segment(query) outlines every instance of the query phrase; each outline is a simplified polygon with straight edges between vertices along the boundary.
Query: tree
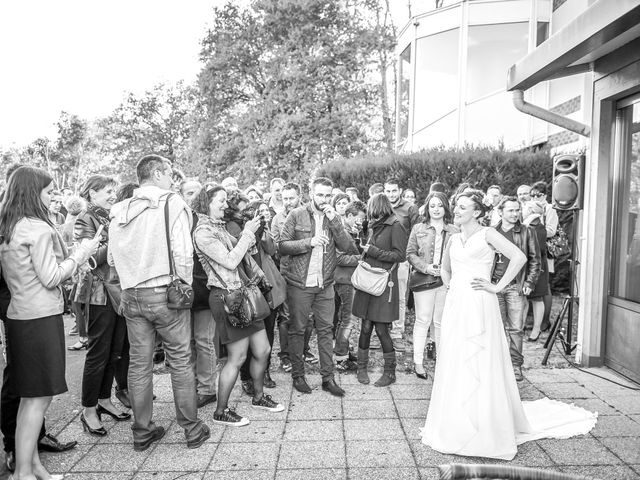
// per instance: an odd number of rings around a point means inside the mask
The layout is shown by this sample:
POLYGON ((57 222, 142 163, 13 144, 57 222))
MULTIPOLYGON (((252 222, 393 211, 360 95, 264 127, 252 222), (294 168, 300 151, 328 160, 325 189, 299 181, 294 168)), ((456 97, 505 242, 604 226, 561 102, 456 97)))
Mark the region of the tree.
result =
POLYGON ((191 164, 187 154, 191 137, 202 117, 198 91, 193 87, 180 82, 174 85, 162 82, 140 96, 130 92, 121 104, 116 108, 112 114, 98 122, 98 134, 100 141, 102 155, 126 177, 135 176, 134 166, 143 155, 150 153, 157 153, 175 161, 177 165, 191 173, 199 173, 200 168, 191 164))
POLYGON ((387 143, 380 120, 381 90, 375 75, 379 49, 389 51, 393 44, 390 35, 380 35, 384 25, 375 26, 376 12, 371 10, 375 0, 254 0, 249 9, 242 10, 231 2, 215 11, 214 25, 202 41, 201 59, 205 65, 199 76, 199 84, 207 110, 207 120, 200 126, 195 147, 208 162, 210 168, 221 175, 243 168, 257 177, 263 172, 297 180, 306 179, 317 166, 338 158, 351 157, 361 152, 383 149, 387 143))

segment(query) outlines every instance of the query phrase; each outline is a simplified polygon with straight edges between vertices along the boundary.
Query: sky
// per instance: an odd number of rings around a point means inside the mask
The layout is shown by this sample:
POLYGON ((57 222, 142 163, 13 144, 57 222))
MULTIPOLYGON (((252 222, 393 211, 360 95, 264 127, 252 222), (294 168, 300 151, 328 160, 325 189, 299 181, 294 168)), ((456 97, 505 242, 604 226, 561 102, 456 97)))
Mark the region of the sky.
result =
MULTIPOLYGON (((88 119, 106 116, 120 104, 127 92, 142 93, 159 82, 184 80, 188 83, 194 82, 201 66, 198 60, 200 42, 212 20, 212 8, 224 4, 227 0, 112 0, 105 2, 90 0, 6 0, 0 3, 0 148, 21 147, 42 136, 55 139, 57 135, 55 123, 63 111, 88 119)), ((404 10, 407 0, 392 0, 393 10, 404 10)), ((233 0, 245 4, 248 0, 233 0)))
POLYGON ((200 69, 198 60, 200 41, 212 19, 212 7, 222 4, 223 0, 190 0, 186 1, 150 0, 112 0, 105 2, 86 0, 12 0, 0 2, 0 143, 0 147, 22 146, 41 136, 56 137, 55 123, 63 110, 89 119, 109 114, 123 99, 126 92, 141 93, 162 81, 194 81, 200 69))

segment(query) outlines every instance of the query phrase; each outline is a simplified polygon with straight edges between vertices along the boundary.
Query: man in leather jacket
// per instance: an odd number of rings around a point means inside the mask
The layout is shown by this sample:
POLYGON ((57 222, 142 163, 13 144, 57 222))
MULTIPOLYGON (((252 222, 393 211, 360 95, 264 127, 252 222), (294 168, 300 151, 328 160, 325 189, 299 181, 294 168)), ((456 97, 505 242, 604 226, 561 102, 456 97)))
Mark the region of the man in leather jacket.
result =
MULTIPOLYGON (((527 258, 527 262, 514 279, 510 285, 497 294, 503 321, 508 339, 513 368, 516 380, 521 381, 522 377, 524 326, 523 312, 527 302, 526 296, 534 290, 541 268, 541 261, 540 250, 535 232, 520 222, 520 205, 516 197, 508 196, 503 199, 497 208, 502 218, 494 228, 506 238, 520 248, 527 258)), ((500 280, 507 268, 509 260, 497 251, 492 271, 491 280, 494 284, 500 280)))

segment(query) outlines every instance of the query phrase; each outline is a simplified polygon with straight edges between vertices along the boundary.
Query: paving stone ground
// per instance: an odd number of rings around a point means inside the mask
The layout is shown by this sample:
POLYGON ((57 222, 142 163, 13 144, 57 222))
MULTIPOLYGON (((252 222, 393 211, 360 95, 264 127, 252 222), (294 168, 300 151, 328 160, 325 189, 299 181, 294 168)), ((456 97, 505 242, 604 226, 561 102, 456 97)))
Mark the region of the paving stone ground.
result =
MULTIPOLYGON (((337 375, 337 380, 348 393, 343 399, 335 398, 320 389, 320 376, 311 372, 307 378, 315 389, 312 395, 301 395, 292 388, 290 376, 280 370, 275 358, 271 373, 278 387, 267 392, 286 406, 285 412, 275 414, 251 409, 249 398, 236 385, 231 403, 239 413, 251 418, 251 424, 241 428, 222 427, 212 423, 214 404, 200 410, 200 417, 211 426, 212 437, 198 450, 187 450, 183 434, 176 423, 169 374, 155 374, 154 420, 169 430, 164 439, 144 452, 133 452, 130 422, 104 421, 109 434, 101 439, 83 433, 79 421, 79 378, 84 354, 70 356, 67 375, 71 392, 55 398, 47 417, 49 429, 63 440, 79 440, 79 446, 66 454, 42 454, 46 466, 53 472, 66 474, 68 480, 127 480, 298 479, 437 479, 437 465, 452 463, 500 463, 540 468, 551 471, 580 474, 603 479, 640 479, 640 392, 618 386, 568 366, 566 361, 555 349, 549 367, 541 367, 542 343, 526 344, 525 381, 519 385, 522 399, 529 400, 547 396, 599 412, 599 422, 590 434, 565 440, 540 440, 523 444, 512 462, 439 454, 421 443, 419 432, 426 416, 433 380, 422 381, 405 368, 404 357, 411 357, 409 343, 397 371, 397 383, 387 388, 359 385, 353 373, 337 375)), ((593 373, 633 386, 608 369, 588 369, 593 373)), ((371 375, 374 380, 380 372, 379 365, 371 375)), ((432 376, 434 363, 428 362, 428 371, 432 376)))

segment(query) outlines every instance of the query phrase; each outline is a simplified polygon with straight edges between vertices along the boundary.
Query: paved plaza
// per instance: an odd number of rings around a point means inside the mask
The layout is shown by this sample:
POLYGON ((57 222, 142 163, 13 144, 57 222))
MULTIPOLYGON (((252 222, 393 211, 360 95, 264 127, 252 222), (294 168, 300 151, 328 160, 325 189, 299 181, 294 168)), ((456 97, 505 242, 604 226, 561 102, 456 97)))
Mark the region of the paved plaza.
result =
MULTIPOLYGON (((144 452, 133 452, 130 422, 114 422, 110 417, 103 417, 109 435, 99 439, 83 432, 80 423, 80 386, 84 352, 73 352, 68 355, 67 376, 70 392, 54 398, 47 416, 48 429, 65 441, 78 440, 79 446, 66 454, 41 454, 51 472, 65 473, 68 480, 112 480, 289 479, 438 479, 437 465, 452 463, 506 463, 585 475, 602 479, 640 479, 640 392, 626 389, 570 367, 555 348, 546 368, 539 363, 544 352, 541 341, 534 344, 525 342, 525 381, 519 385, 522 399, 531 400, 545 396, 575 404, 599 413, 598 424, 590 434, 565 440, 541 440, 523 444, 512 463, 439 454, 421 443, 419 429, 424 425, 433 379, 421 380, 407 370, 411 363, 411 343, 398 356, 397 384, 384 388, 360 385, 353 373, 338 375, 337 380, 348 393, 343 399, 336 398, 321 390, 317 366, 310 366, 308 378, 315 391, 309 396, 293 390, 290 375, 280 370, 275 354, 271 373, 278 386, 266 392, 285 405, 286 411, 277 414, 252 409, 249 397, 242 394, 239 381, 232 395, 232 404, 240 414, 252 419, 249 426, 237 428, 219 426, 212 422, 214 404, 200 409, 200 415, 212 430, 211 438, 197 450, 187 449, 183 433, 176 423, 169 374, 154 374, 155 389, 154 419, 169 431, 162 440, 144 452)), ((381 373, 380 351, 372 350, 372 381, 381 373)), ((605 368, 587 370, 625 384, 624 379, 605 368)), ((428 371, 432 377, 434 364, 429 360, 428 371)), ((65 317, 67 329, 71 326, 71 318, 65 317)), ((77 337, 67 337, 68 345, 77 337)), ((8 478, 3 470, 0 479, 8 478)))
MULTIPOLYGON (((285 412, 276 414, 251 409, 248 397, 237 386, 232 398, 237 411, 251 419, 251 424, 241 428, 222 427, 212 423, 214 404, 201 409, 201 416, 212 428, 212 438, 197 450, 187 450, 183 434, 176 424, 169 375, 155 375, 155 421, 169 430, 164 439, 145 452, 133 452, 130 422, 104 421, 109 434, 99 439, 82 432, 77 401, 70 406, 70 394, 57 397, 48 419, 51 430, 63 440, 78 439, 79 447, 65 454, 42 454, 47 466, 54 472, 68 473, 66 479, 98 480, 243 479, 438 479, 436 465, 450 463, 486 463, 487 459, 476 459, 439 454, 420 443, 419 434, 428 407, 432 381, 419 380, 412 374, 399 371, 397 383, 387 388, 360 385, 353 374, 339 375, 339 382, 348 392, 343 399, 335 398, 317 388, 312 395, 302 395, 292 389, 290 375, 276 371, 273 376, 279 386, 270 392, 287 407, 285 412)), ((511 464, 582 474, 604 479, 640 479, 640 392, 628 390, 574 369, 564 368, 543 368, 538 365, 525 369, 526 379, 519 388, 523 399, 537 399, 544 395, 576 404, 600 414, 598 424, 591 434, 566 440, 541 440, 524 444, 511 464)), ((605 368, 591 371, 620 380, 605 368)), ((319 387, 320 376, 312 375, 309 380, 319 387)))

